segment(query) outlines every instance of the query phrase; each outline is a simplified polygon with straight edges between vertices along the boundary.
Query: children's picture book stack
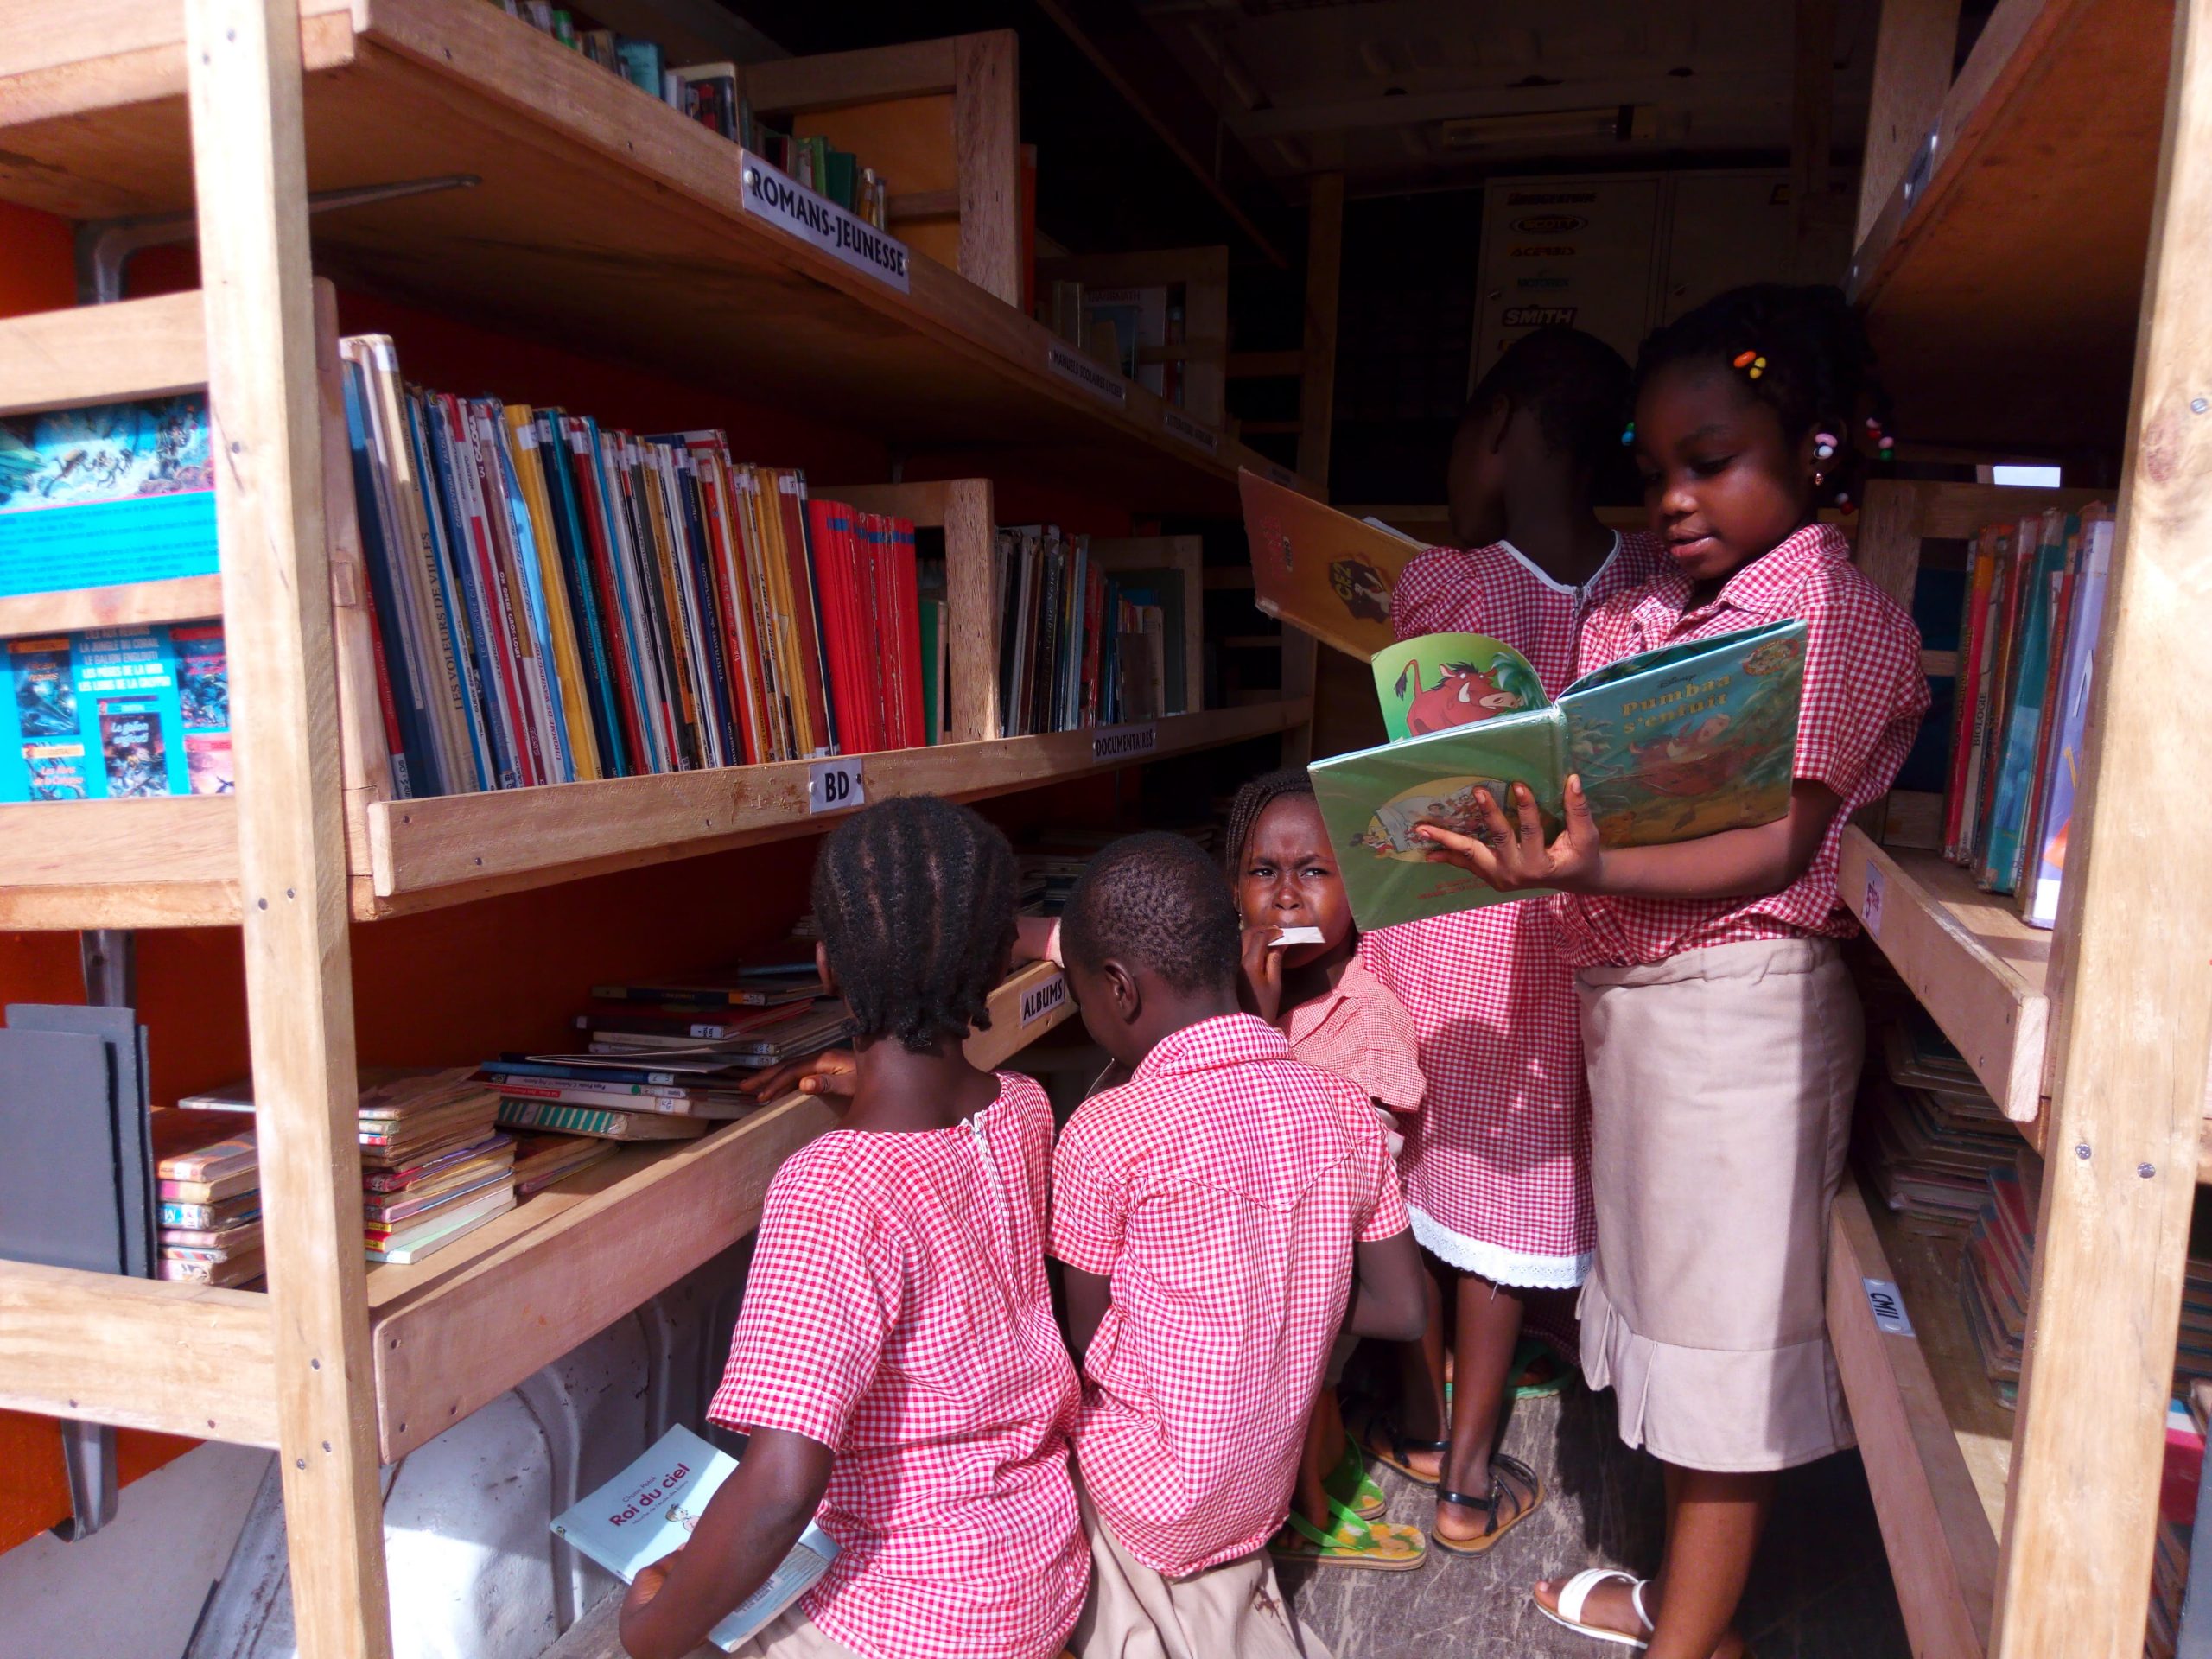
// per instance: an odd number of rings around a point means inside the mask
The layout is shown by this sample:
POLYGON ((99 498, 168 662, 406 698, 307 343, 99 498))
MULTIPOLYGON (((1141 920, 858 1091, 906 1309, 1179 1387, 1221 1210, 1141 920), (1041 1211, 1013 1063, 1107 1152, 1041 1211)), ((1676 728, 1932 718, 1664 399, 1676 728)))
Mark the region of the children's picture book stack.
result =
POLYGON ((2113 523, 2108 508, 2095 505, 2076 514, 2056 510, 1986 528, 1977 539, 1966 580, 1942 838, 1944 855, 1972 871, 1980 887, 2015 896, 2020 914, 2034 926, 2053 926, 2080 772, 2098 637, 2110 580, 2113 523))
POLYGON ((565 410, 455 397, 405 383, 390 337, 370 334, 340 341, 356 503, 370 587, 380 713, 396 790, 425 796, 779 760, 922 742, 928 734, 912 524, 814 499, 799 472, 738 463, 716 430, 641 436, 565 410))
POLYGON ((264 1269, 257 1144, 251 1118, 209 1117, 188 1110, 160 1110, 152 1114, 159 1209, 159 1278, 230 1287, 250 1287, 262 1278, 264 1269))
POLYGON ((1185 607, 1198 597, 1185 594, 1182 572, 1166 569, 1107 571, 1091 552, 1087 536, 1065 536, 1056 525, 1001 527, 995 540, 994 589, 999 611, 1001 735, 1024 735, 1153 719, 1192 707, 1184 648, 1185 607))
MULTIPOLYGON (((679 1424, 613 1479, 552 1520, 552 1532, 627 1585, 644 1569, 687 1545, 709 1500, 740 1465, 679 1424)), ((756 1592, 709 1632, 709 1640, 725 1651, 732 1650, 768 1623, 820 1580, 841 1553, 836 1541, 810 1521, 786 1557, 756 1592)))
POLYGON ((608 1160, 619 1150, 619 1142, 601 1137, 523 1129, 506 1130, 514 1145, 513 1181, 518 1202, 608 1160))
POLYGON ((2020 1135, 1926 1013, 1907 997, 1879 1032, 1879 1067, 1869 1069, 1858 1125, 1860 1160, 1879 1198, 1914 1231, 1956 1233, 1974 1224, 1987 1198, 1986 1179, 1991 1172, 2010 1168, 2022 1145, 2020 1135))

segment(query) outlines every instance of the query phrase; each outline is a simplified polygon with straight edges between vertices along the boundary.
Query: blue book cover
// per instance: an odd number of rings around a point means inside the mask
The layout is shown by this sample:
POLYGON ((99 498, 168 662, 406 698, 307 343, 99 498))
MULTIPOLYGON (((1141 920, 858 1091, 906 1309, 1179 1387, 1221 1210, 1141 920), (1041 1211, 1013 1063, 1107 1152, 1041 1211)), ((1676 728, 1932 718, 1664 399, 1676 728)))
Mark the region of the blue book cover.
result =
POLYGON ((226 658, 220 624, 211 622, 104 628, 5 642, 11 726, 0 754, 0 800, 21 802, 230 793, 233 788, 226 658))
POLYGON ((449 645, 460 683, 477 791, 493 787, 493 765, 486 730, 478 664, 467 619, 467 605, 454 560, 454 548, 446 499, 433 459, 421 392, 410 387, 402 400, 424 509, 431 563, 442 605, 449 645))
POLYGON ((480 447, 495 458, 500 510, 504 512, 514 545, 526 620, 537 661, 545 677, 548 707, 558 775, 554 781, 576 782, 577 773, 560 687, 541 556, 522 485, 504 438, 506 430, 499 405, 489 401, 479 411, 484 438, 480 447))
POLYGON ((1565 779, 1579 773, 1605 846, 1626 847, 1673 842, 1777 820, 1788 811, 1802 680, 1806 626, 1794 620, 1688 642, 1629 658, 1586 676, 1548 705, 1532 666, 1502 642, 1459 634, 1406 642, 1376 659, 1387 710, 1402 675, 1409 687, 1391 721, 1414 729, 1411 675, 1462 666, 1468 683, 1424 706, 1424 718, 1462 717, 1394 742, 1317 762, 1309 770, 1358 926, 1368 929, 1534 896, 1534 893, 1500 893, 1459 868, 1427 862, 1430 844, 1414 833, 1424 823, 1471 835, 1478 823, 1476 791, 1486 788, 1503 806, 1514 781, 1529 786, 1549 836, 1561 828, 1565 779))
POLYGON ((43 413, 0 419, 0 597, 216 574, 218 543, 206 398, 196 394, 43 413))
MULTIPOLYGON (((680 1424, 613 1478, 553 1520, 551 1531, 626 1584, 641 1570, 685 1546, 713 1494, 740 1465, 680 1424)), ((753 1595, 709 1630, 709 1640, 726 1652, 735 1648, 794 1602, 824 1575, 839 1554, 837 1543, 811 1522, 789 1554, 753 1595)))

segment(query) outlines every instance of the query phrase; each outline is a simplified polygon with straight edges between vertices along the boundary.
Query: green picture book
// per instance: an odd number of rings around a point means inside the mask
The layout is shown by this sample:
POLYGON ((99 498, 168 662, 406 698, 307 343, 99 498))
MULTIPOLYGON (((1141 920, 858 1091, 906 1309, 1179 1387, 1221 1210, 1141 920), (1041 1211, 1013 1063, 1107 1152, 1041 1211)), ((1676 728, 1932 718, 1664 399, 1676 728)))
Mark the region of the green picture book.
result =
POLYGON ((1421 672, 1427 692, 1458 664, 1476 677, 1478 693, 1461 701, 1472 709, 1497 704, 1503 711, 1315 763, 1310 771, 1357 925, 1366 930, 1536 895, 1498 893, 1460 868, 1427 861, 1431 844, 1413 833, 1422 822, 1471 834, 1478 826, 1475 791, 1486 787, 1510 812, 1508 785, 1524 782, 1534 793, 1549 836, 1560 830, 1566 777, 1579 773, 1606 847, 1673 842, 1776 820, 1788 811, 1802 680, 1806 626, 1794 620, 1685 643, 1626 658, 1586 676, 1548 704, 1532 667, 1501 642, 1465 635, 1408 641, 1376 671, 1391 728, 1413 730, 1426 722, 1406 717, 1415 692, 1397 693, 1398 677, 1421 672))

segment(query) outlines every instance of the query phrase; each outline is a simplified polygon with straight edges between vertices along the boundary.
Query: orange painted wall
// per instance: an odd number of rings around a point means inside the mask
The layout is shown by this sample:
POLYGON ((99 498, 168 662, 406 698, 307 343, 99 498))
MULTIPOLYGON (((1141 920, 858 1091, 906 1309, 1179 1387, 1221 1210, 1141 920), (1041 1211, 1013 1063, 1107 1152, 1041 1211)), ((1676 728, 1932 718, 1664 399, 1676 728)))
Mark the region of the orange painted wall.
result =
MULTIPOLYGON (((803 908, 817 841, 804 838, 353 928, 357 1042, 363 1064, 455 1064, 561 1041, 593 984, 642 973, 702 968, 779 938, 803 908)), ((375 296, 342 292, 340 310, 346 331, 391 333, 409 376, 459 391, 560 404, 643 430, 721 425, 741 457, 804 467, 819 479, 849 481, 886 476, 888 457, 878 443, 727 394, 659 378, 544 342, 495 335, 375 296)), ((140 1014, 150 1029, 151 1091, 157 1103, 232 1081, 248 1071, 242 955, 236 929, 150 930, 137 936, 140 1014)), ((67 1516, 56 1425, 44 1418, 0 1411, 0 1550, 67 1516)), ((68 226, 0 202, 0 315, 70 305, 74 299, 68 226)), ((74 934, 0 932, 0 1001, 74 1002, 83 1000, 74 934)), ((1114 809, 1121 786, 1102 778, 1003 798, 982 809, 1017 837, 1033 825, 1096 820, 1114 809)), ((1048 518, 1096 534, 1129 534, 1128 515, 1110 503, 1012 486, 1004 490, 1001 518, 1048 518)), ((188 251, 157 249, 132 267, 135 293, 173 290, 197 281, 188 251)), ((125 1432, 118 1438, 126 1479, 160 1466, 194 1442, 125 1432)))

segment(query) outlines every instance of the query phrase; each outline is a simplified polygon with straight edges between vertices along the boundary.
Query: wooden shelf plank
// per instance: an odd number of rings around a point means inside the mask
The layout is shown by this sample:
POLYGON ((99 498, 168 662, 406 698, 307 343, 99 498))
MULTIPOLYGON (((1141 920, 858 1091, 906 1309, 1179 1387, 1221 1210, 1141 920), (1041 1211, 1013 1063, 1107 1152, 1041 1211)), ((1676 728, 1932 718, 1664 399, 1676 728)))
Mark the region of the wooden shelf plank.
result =
MULTIPOLYGON (((416 1269, 375 1268, 368 1274, 382 1455, 388 1463, 419 1446, 746 1236, 758 1223, 766 1188, 781 1160, 836 1122, 836 1110, 819 1100, 796 1093, 702 1139, 663 1148, 635 1147, 576 1180, 582 1195, 555 1188, 510 1212, 514 1227, 484 1248, 473 1237, 416 1269)), ((992 995, 990 1027, 971 1036, 967 1052, 978 1065, 996 1066, 1072 1014, 1058 969, 1039 963, 1018 970, 992 995)))
POLYGON ((1916 443, 2120 448, 2142 288, 2173 22, 2173 0, 1999 0, 1942 105, 1931 168, 1909 168, 1855 254, 1847 286, 1864 307, 1904 432, 1916 443))
POLYGON ((188 796, 149 799, 0 804, 0 925, 26 929, 204 925, 238 922, 239 915, 236 800, 230 796, 188 796))
POLYGON ((2044 1058, 2050 1010, 2044 988, 2051 935, 2022 922, 2007 899, 1976 889, 1967 873, 1934 854, 1880 848, 1855 826, 1844 832, 1839 873, 1839 894, 2008 1117, 2024 1124, 2037 1120, 2041 1110, 2044 1058))
POLYGON ((217 574, 61 591, 0 596, 0 639, 32 634, 219 618, 222 613, 221 578, 217 574))
POLYGON ((277 1444, 270 1306, 264 1294, 0 1261, 0 1407, 178 1434, 274 1448, 277 1444))
POLYGON ((1829 1330, 1909 1635, 1916 1653, 1978 1656, 1987 1650, 2011 1446, 2012 1414, 1995 1400, 1966 1329, 1957 1293, 1958 1242, 1909 1237, 1867 1204, 1854 1177, 1847 1179, 1832 1214, 1827 1300, 1829 1330), (1906 1336, 1878 1328, 1865 1285, 1869 1279, 1897 1286, 1915 1334, 1906 1336))
MULTIPOLYGON (((744 212, 738 148, 497 8, 437 0, 364 0, 347 10, 308 6, 306 134, 310 189, 470 175, 477 185, 316 216, 313 230, 318 266, 351 281, 483 323, 618 353, 677 378, 767 397, 924 452, 946 454, 983 444, 1058 457, 1045 463, 1147 511, 1233 511, 1236 466, 1287 475, 1222 433, 1186 437, 1162 400, 1131 384, 1117 403, 1052 371, 1050 331, 945 267, 916 257, 906 295, 744 212)), ((190 208, 181 46, 163 0, 113 0, 114 29, 53 32, 38 0, 0 0, 0 195, 78 219, 190 208)))

